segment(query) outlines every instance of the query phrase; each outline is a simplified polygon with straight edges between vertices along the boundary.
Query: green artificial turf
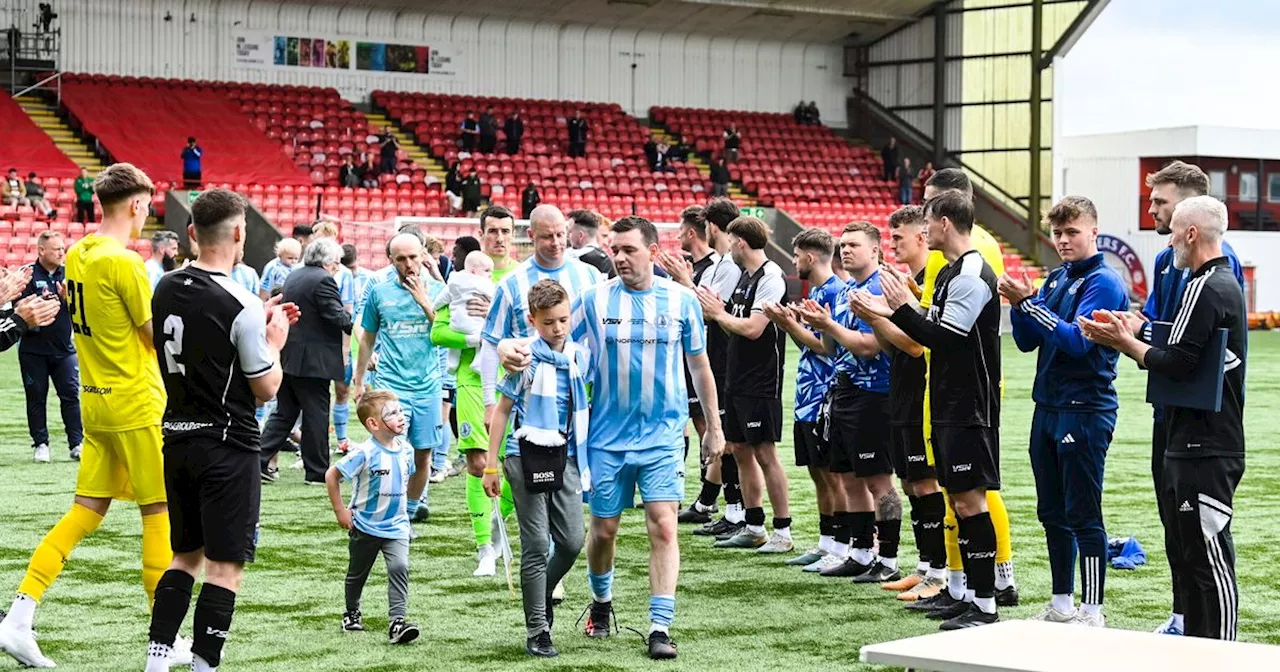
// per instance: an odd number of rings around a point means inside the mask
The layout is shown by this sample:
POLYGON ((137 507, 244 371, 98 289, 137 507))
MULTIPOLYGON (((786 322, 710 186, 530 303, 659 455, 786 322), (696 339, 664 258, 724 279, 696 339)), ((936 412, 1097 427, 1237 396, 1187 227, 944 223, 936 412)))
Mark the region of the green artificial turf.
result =
MULTIPOLYGON (((638 636, 627 632, 604 641, 588 641, 573 624, 589 598, 583 557, 567 579, 567 601, 558 611, 555 635, 561 658, 538 662, 525 655, 522 611, 502 578, 473 579, 474 550, 460 477, 432 487, 430 523, 420 526, 412 548, 410 617, 422 626, 422 639, 404 648, 386 644, 385 573, 377 567, 365 592, 366 633, 344 635, 339 628, 347 553, 345 533, 335 525, 323 489, 303 487, 300 471, 283 470, 281 482, 264 487, 258 561, 249 569, 224 657, 224 671, 548 669, 601 670, 651 669, 638 636)), ((681 659, 662 668, 698 670, 856 669, 861 645, 936 631, 936 624, 904 611, 890 593, 781 566, 783 558, 719 550, 681 529, 682 564, 674 633, 681 659)), ((67 670, 139 670, 145 659, 148 617, 140 580, 140 525, 133 505, 118 502, 100 530, 78 547, 37 613, 38 638, 45 652, 67 670)), ((1250 464, 1236 497, 1235 535, 1241 591, 1240 639, 1280 644, 1280 603, 1273 602, 1280 535, 1264 521, 1280 520, 1280 460, 1274 448, 1280 417, 1280 334, 1254 333, 1249 360, 1247 424, 1250 464)), ((1149 474, 1150 409, 1143 401, 1145 377, 1126 359, 1118 381, 1123 406, 1107 466, 1104 507, 1109 535, 1136 535, 1149 553, 1149 564, 1134 571, 1108 573, 1106 610, 1110 627, 1149 630, 1165 619, 1169 609, 1169 583, 1149 474)), ((13 352, 0 356, 0 471, 0 501, 7 507, 0 529, 0 588, 16 590, 33 547, 70 504, 76 468, 68 459, 55 404, 50 404, 55 463, 31 464, 17 359, 13 352)), ((1006 388, 1002 454, 1005 495, 1014 528, 1015 562, 1023 606, 1000 612, 1005 619, 1030 617, 1048 598, 1049 576, 1025 446, 1032 410, 1030 399, 1035 357, 1019 354, 1005 338, 1006 388)), ((614 586, 616 612, 622 625, 647 630, 647 543, 640 511, 624 514, 614 586)), ((789 469, 797 551, 816 542, 817 519, 812 488, 803 470, 789 469)), ((909 523, 904 525, 903 563, 915 560, 909 523)), ((789 426, 778 452, 792 463, 789 426)), ((687 491, 697 493, 697 478, 690 478, 687 491)), ((18 667, 3 657, 0 670, 18 667)), ((790 384, 783 399, 790 408, 790 384)), ((787 363, 794 372, 795 350, 787 363)))

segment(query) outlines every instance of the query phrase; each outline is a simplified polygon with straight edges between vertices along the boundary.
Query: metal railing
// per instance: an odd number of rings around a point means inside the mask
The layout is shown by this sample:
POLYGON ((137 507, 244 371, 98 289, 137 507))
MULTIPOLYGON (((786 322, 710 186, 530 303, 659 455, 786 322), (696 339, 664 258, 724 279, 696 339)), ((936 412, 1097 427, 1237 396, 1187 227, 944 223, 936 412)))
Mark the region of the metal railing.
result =
POLYGON ((60 106, 62 89, 62 72, 56 72, 13 94, 12 98, 17 98, 36 89, 43 89, 45 84, 51 81, 56 81, 56 86, 52 88, 55 90, 56 104, 60 106))

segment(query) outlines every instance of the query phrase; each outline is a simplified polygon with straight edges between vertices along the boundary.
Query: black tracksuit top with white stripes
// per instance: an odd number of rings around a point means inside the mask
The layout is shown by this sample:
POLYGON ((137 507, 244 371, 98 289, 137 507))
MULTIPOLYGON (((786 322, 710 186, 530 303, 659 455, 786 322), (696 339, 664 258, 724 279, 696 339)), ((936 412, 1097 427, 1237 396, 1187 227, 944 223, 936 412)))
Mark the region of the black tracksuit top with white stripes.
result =
POLYGON ((1168 347, 1148 350, 1143 363, 1146 368, 1177 381, 1187 380, 1191 375, 1209 339, 1217 329, 1228 329, 1221 412, 1180 407, 1167 407, 1165 417, 1165 427, 1168 434, 1167 458, 1242 457, 1246 451, 1243 424, 1248 325, 1243 293, 1232 272, 1228 259, 1224 256, 1207 262, 1195 271, 1187 285, 1171 329, 1168 347))

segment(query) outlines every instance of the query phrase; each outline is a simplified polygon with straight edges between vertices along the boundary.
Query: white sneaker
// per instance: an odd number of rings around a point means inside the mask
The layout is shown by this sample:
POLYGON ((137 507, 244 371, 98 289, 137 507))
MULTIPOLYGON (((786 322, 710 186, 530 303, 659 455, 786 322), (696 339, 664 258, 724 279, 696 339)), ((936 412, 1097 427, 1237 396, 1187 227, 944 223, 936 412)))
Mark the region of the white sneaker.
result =
POLYGON ((190 665, 193 663, 192 640, 183 636, 179 635, 175 640, 170 652, 169 661, 170 665, 178 665, 176 666, 190 665))
POLYGON ((440 470, 433 470, 428 480, 430 483, 435 484, 443 483, 446 479, 447 475, 447 469, 442 469, 440 470))
POLYGON ((82 444, 78 444, 70 448, 69 453, 69 458, 73 461, 79 462, 81 460, 82 450, 82 444))
POLYGON ((20 663, 28 667, 39 668, 53 668, 57 665, 51 660, 43 655, 30 628, 16 628, 6 621, 0 624, 0 649, 7 653, 20 663))
POLYGON ((304 462, 301 457, 298 457, 295 462, 292 463, 289 468, 296 470, 300 470, 304 468, 304 462))
POLYGON ((1162 634, 1178 636, 1185 635, 1174 616, 1170 616, 1169 619, 1153 631, 1156 634, 1162 634))
POLYGON ((480 547, 477 553, 478 565, 477 569, 473 573, 473 577, 491 577, 496 575, 496 567, 497 553, 492 544, 487 544, 480 547))
POLYGON ((562 603, 565 597, 565 590, 563 584, 563 580, 560 580, 553 589, 551 596, 553 606, 562 603))
POLYGON ((775 531, 766 543, 762 546, 756 549, 756 553, 767 554, 779 554, 792 552, 794 548, 793 540, 788 536, 784 536, 775 531))
POLYGON ((1075 621, 1081 612, 1075 608, 1069 612, 1063 612, 1058 610, 1051 605, 1047 605, 1044 609, 1031 619, 1034 620, 1057 623, 1070 623, 1075 621))
POLYGON ((832 553, 828 553, 816 561, 803 567, 801 571, 811 573, 820 572, 826 569, 837 566, 843 563, 844 557, 839 557, 832 553))
POLYGON ((41 444, 34 447, 33 452, 33 461, 37 463, 48 463, 51 461, 50 452, 50 447, 46 444, 41 444))
POLYGON ((1086 613, 1083 609, 1079 609, 1072 623, 1089 627, 1093 627, 1106 628, 1105 616, 1100 612, 1093 614, 1086 613))

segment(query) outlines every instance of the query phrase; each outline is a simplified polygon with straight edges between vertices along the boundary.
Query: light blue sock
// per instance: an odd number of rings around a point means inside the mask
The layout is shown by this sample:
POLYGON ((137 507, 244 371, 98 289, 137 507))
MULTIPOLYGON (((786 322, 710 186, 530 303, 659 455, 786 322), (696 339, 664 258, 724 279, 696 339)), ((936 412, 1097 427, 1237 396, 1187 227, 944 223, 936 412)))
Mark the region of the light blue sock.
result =
POLYGON ((264 405, 256 408, 255 415, 257 421, 260 427, 261 427, 267 416, 267 407, 264 405))
POLYGON ((432 472, 444 470, 448 464, 448 455, 452 442, 452 437, 447 425, 441 433, 442 437, 441 444, 433 449, 432 462, 432 472))
POLYGON ((333 407, 332 414, 335 434, 337 441, 343 441, 348 439, 347 430, 350 412, 350 407, 349 403, 336 404, 336 402, 333 407))
POLYGON ((410 499, 407 503, 407 510, 408 516, 412 519, 415 514, 419 508, 420 504, 420 500, 414 499, 410 499))
POLYGON ((673 622, 675 611, 675 597, 666 595, 662 596, 655 595, 650 597, 649 608, 649 615, 651 623, 664 629, 669 628, 673 622))
POLYGON ((601 575, 588 571, 588 578, 594 600, 598 602, 610 602, 612 598, 613 569, 611 567, 605 574, 601 575))

